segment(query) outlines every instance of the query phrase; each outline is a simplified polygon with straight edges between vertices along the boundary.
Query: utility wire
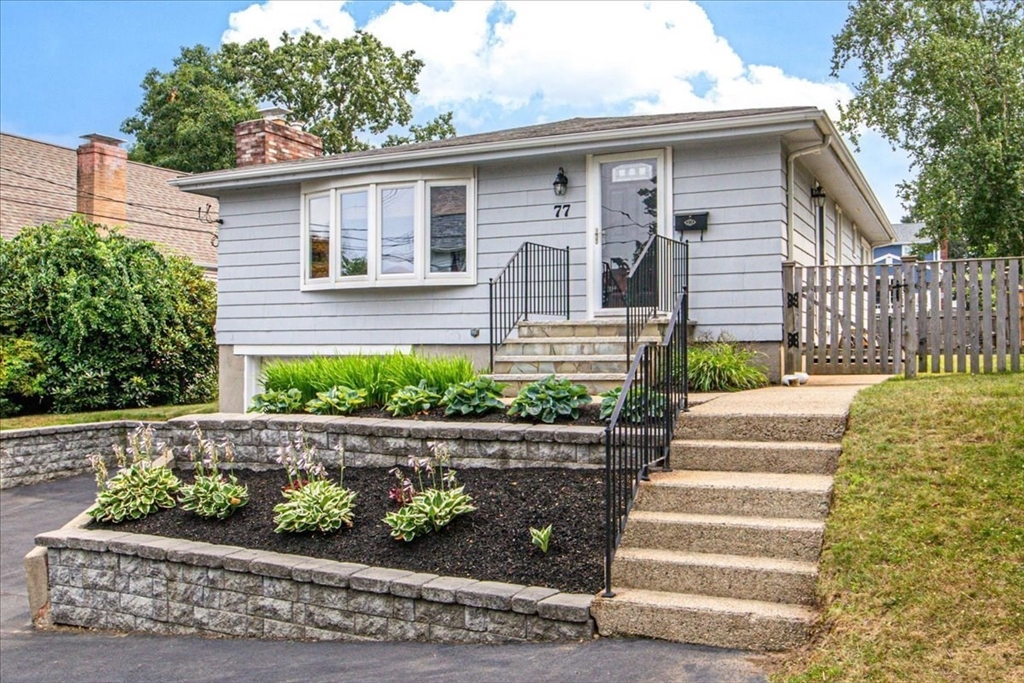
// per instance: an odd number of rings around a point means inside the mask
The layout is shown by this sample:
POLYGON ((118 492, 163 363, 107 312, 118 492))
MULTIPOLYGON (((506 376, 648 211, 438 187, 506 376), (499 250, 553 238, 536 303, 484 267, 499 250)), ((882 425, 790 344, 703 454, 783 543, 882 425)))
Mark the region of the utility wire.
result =
MULTIPOLYGON (((216 232, 214 231, 182 227, 137 220, 132 220, 128 227, 135 225, 144 225, 172 230, 176 230, 208 235, 216 237, 216 232)), ((10 198, 3 199, 12 203, 49 209, 59 211, 66 211, 66 207, 61 207, 48 204, 43 204, 22 199, 10 198)), ((102 218, 110 220, 121 220, 121 217, 101 214, 92 214, 97 218, 102 218)))

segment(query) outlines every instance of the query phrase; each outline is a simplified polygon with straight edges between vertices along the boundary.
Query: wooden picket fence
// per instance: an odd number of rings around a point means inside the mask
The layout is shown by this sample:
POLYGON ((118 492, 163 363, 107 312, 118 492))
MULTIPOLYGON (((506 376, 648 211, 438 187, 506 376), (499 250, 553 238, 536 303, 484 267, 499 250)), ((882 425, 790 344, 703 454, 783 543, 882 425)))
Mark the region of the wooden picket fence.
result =
POLYGON ((922 262, 908 256, 900 265, 802 266, 792 263, 784 263, 785 311, 784 320, 787 374, 802 370, 812 374, 900 374, 913 376, 920 372, 967 372, 1020 371, 1024 317, 1024 261, 1022 257, 922 262))

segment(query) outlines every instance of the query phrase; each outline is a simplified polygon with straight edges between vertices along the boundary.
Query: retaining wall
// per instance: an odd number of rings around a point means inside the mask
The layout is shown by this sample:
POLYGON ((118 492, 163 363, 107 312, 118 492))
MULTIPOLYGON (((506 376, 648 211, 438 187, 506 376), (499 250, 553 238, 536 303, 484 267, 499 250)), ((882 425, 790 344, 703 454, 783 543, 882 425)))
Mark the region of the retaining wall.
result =
POLYGON ((120 421, 98 423, 0 431, 0 489, 42 481, 78 475, 91 469, 86 456, 93 454, 112 456, 112 444, 124 445, 126 432, 139 424, 120 421))

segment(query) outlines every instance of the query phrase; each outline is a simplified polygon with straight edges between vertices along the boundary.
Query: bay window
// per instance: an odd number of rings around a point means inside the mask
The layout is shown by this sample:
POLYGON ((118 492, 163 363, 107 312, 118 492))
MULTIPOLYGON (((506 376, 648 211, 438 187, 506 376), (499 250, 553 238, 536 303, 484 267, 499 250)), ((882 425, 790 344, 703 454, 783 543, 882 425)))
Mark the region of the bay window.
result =
POLYGON ((302 289, 315 289, 457 284, 475 284, 475 226, 473 181, 471 177, 460 176, 452 178, 387 178, 355 185, 325 182, 311 183, 303 187, 302 244, 302 289))

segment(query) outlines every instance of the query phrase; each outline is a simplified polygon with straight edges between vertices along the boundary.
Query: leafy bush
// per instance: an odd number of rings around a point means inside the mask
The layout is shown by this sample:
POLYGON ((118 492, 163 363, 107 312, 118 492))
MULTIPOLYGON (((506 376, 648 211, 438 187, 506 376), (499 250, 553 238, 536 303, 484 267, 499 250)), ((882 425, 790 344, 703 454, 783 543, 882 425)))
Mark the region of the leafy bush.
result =
POLYGON ((410 416, 415 414, 428 412, 440 403, 441 397, 433 387, 428 387, 426 380, 421 380, 418 386, 407 386, 394 392, 386 405, 386 409, 395 417, 410 416))
POLYGON ((464 415, 481 415, 497 409, 504 409, 505 405, 500 399, 506 384, 497 383, 490 377, 484 376, 468 381, 450 385, 445 392, 441 401, 441 405, 445 406, 445 415, 459 414, 464 415))
POLYGON ((532 419, 550 423, 561 417, 568 417, 574 419, 579 418, 579 408, 590 403, 591 399, 585 386, 576 384, 565 378, 559 379, 553 374, 523 388, 509 406, 508 414, 512 416, 520 415, 532 419))
MULTIPOLYGON (((96 455, 89 456, 99 490, 95 503, 87 512, 95 521, 119 523, 127 519, 140 519, 161 509, 173 507, 175 503, 173 495, 179 490, 180 481, 166 466, 154 466, 154 454, 153 433, 151 428, 139 426, 128 438, 127 448, 114 445, 115 459, 120 469, 114 477, 108 480, 106 464, 102 456, 96 455)), ((164 455, 169 454, 169 449, 165 449, 164 455)))
MULTIPOLYGON (((662 418, 666 413, 668 401, 663 393, 655 390, 646 394, 638 387, 631 387, 624 402, 620 415, 620 419, 632 423, 641 423, 662 418)), ((600 419, 609 421, 612 416, 622 391, 622 387, 616 387, 601 394, 601 408, 600 419)))
POLYGON ((477 375, 470 361, 463 357, 428 357, 411 354, 394 353, 383 355, 319 356, 311 358, 273 361, 264 366, 261 382, 265 390, 287 391, 293 387, 301 392, 303 403, 313 400, 319 392, 324 392, 335 386, 343 386, 367 392, 367 406, 384 406, 395 391, 406 386, 418 386, 422 380, 432 387, 446 387, 452 384, 474 379, 477 375))
POLYGON ((270 389, 254 396, 248 412, 256 412, 268 414, 291 413, 301 412, 302 402, 302 396, 299 390, 295 388, 281 391, 270 389))
POLYGON ((277 462, 285 468, 289 481, 282 491, 286 501, 273 507, 275 532, 333 532, 344 526, 352 527, 354 514, 354 502, 357 494, 343 486, 344 464, 344 452, 340 445, 337 452, 339 464, 339 479, 338 484, 328 479, 326 469, 319 457, 315 447, 309 444, 300 428, 279 450, 277 462))
MULTIPOLYGON (((351 412, 363 406, 366 401, 367 393, 366 389, 351 389, 345 386, 333 386, 326 392, 318 392, 316 397, 305 404, 307 412, 320 415, 343 415, 351 412)), ((289 391, 299 391, 293 389, 289 391)))
POLYGON ((202 269, 183 258, 161 254, 151 243, 126 237, 75 216, 65 220, 24 229, 12 240, 0 240, 0 336, 34 340, 46 370, 43 391, 45 406, 61 412, 209 401, 216 386, 217 348, 213 329, 216 312, 215 285, 204 279, 202 269))
MULTIPOLYGON (((221 456, 215 443, 209 439, 205 439, 198 425, 193 425, 193 438, 196 444, 193 448, 192 443, 185 449, 194 465, 194 484, 180 486, 179 503, 183 509, 196 512, 200 517, 225 519, 248 502, 249 495, 247 487, 238 483, 237 477, 232 473, 225 475, 220 471, 221 456)), ((229 464, 233 462, 233 453, 229 442, 225 440, 222 446, 224 460, 229 464)))
POLYGON ((34 340, 4 336, 0 336, 0 417, 6 417, 18 413, 27 405, 38 404, 39 400, 44 394, 47 376, 44 360, 38 344, 34 340))
POLYGON ((691 344, 688 351, 688 374, 689 390, 697 392, 735 391, 759 388, 768 385, 768 377, 763 368, 753 361, 759 354, 725 338, 721 338, 717 341, 691 344))
POLYGON ((437 468, 433 466, 429 458, 419 459, 410 457, 409 463, 418 479, 419 489, 415 489, 410 479, 397 467, 390 471, 401 483, 391 491, 390 497, 403 506, 396 511, 387 513, 383 521, 391 530, 390 535, 397 540, 409 542, 420 536, 439 530, 447 525, 458 516, 477 509, 472 505, 472 497, 464 492, 464 486, 457 486, 456 473, 450 466, 450 459, 446 450, 441 450, 437 455, 437 468), (424 486, 423 472, 428 474, 430 485, 424 486))

